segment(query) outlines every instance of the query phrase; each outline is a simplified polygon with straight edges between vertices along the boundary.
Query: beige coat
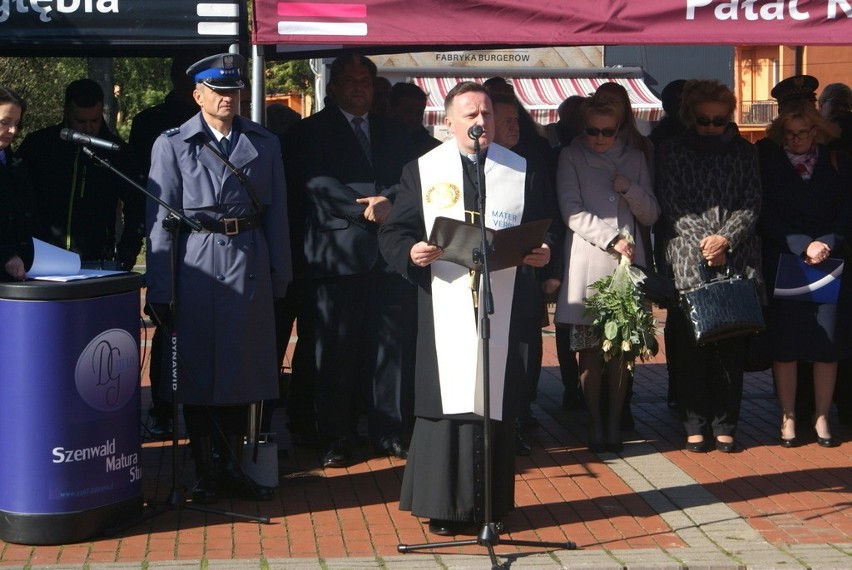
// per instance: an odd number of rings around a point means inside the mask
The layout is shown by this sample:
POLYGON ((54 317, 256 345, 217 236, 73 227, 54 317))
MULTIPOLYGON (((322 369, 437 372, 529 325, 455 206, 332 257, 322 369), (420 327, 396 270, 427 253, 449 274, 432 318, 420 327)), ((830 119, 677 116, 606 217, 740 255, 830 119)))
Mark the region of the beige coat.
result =
POLYGON ((645 157, 642 152, 625 146, 623 140, 618 140, 606 153, 598 153, 589 149, 585 142, 585 136, 579 136, 560 154, 557 171, 557 193, 561 214, 567 228, 564 251, 566 255, 564 275, 557 303, 555 322, 563 324, 591 324, 594 317, 585 314, 584 299, 594 293, 587 287, 601 278, 612 274, 618 263, 618 255, 607 252, 607 247, 622 229, 627 229, 636 241, 634 263, 645 264, 645 245, 637 224, 650 226, 657 220, 660 209, 653 192, 652 181, 645 157), (630 188, 623 196, 613 190, 612 177, 617 171, 631 180, 630 188))

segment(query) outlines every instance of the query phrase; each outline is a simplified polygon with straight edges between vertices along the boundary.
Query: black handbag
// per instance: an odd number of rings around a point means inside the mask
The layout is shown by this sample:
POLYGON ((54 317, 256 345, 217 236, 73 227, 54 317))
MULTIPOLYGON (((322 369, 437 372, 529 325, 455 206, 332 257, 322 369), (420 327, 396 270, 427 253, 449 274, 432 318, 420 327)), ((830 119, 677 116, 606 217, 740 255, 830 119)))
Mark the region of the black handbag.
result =
POLYGON ((766 328, 757 288, 753 280, 735 274, 729 260, 726 273, 712 279, 706 263, 702 262, 701 271, 704 282, 695 289, 681 293, 681 307, 692 329, 696 345, 700 346, 732 337, 754 334, 766 328))
POLYGON ((638 264, 631 264, 628 272, 634 284, 644 296, 648 300, 662 308, 668 309, 677 307, 678 293, 673 280, 670 278, 638 264))

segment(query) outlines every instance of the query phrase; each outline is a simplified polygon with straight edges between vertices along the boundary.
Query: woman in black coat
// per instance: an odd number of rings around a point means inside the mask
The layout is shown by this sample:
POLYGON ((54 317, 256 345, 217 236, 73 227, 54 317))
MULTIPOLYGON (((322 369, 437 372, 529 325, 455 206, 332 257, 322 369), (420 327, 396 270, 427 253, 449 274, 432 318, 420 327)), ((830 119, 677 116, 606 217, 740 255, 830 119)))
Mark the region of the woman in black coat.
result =
POLYGON ((20 131, 22 117, 26 107, 24 100, 11 89, 0 86, 0 215, 3 219, 0 223, 0 261, 3 269, 0 273, 0 281, 19 280, 25 279, 27 269, 31 266, 33 256, 32 233, 32 216, 33 208, 31 188, 22 163, 11 152, 10 145, 20 131))
MULTIPOLYGON (((843 247, 852 227, 850 191, 852 187, 852 161, 843 153, 830 149, 827 144, 839 135, 839 128, 823 118, 810 102, 786 108, 767 130, 767 139, 758 144, 763 193, 763 207, 759 225, 763 243, 764 274, 770 287, 774 284, 781 254, 793 254, 809 265, 818 265, 830 257, 844 257, 843 247)), ((771 298, 768 327, 771 342, 774 378, 782 412, 781 445, 792 448, 797 442, 795 407, 798 361, 813 362, 815 413, 813 419, 819 445, 829 448, 837 444, 831 433, 828 416, 837 373, 837 361, 850 356, 849 320, 852 312, 850 305, 850 278, 842 281, 838 303, 819 303, 771 298)))

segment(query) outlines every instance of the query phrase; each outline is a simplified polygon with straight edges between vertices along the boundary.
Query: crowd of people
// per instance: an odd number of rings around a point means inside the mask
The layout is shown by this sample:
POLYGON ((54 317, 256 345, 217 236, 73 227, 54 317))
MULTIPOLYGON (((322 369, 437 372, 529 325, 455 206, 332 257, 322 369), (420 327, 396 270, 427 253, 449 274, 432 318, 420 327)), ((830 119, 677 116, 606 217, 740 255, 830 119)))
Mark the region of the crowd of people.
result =
POLYGON ((768 323, 762 344, 744 335, 698 346, 682 310, 669 307, 664 324, 671 406, 679 409, 687 451, 734 452, 746 361, 759 346, 767 351, 780 404, 779 445, 793 448, 806 424, 815 430, 819 446, 837 446, 829 420, 833 398, 841 422, 852 422, 851 279, 843 279, 836 300, 803 301, 774 296, 775 278, 785 254, 810 267, 835 259, 852 263, 852 157, 852 90, 841 84, 827 85, 817 101, 818 80, 809 76, 788 77, 773 89, 779 112, 757 145, 743 138, 734 119, 737 101, 730 88, 714 80, 677 80, 662 90, 665 116, 648 138, 640 133, 624 87, 606 82, 591 95, 571 97, 560 106, 558 123, 537 126, 504 78, 459 83, 445 96, 449 141, 436 141, 422 125, 427 95, 413 83, 389 84, 363 54, 345 53, 332 62, 325 109, 303 120, 283 108, 269 108, 269 130, 239 115, 245 60, 236 53, 174 58, 171 91, 162 104, 135 116, 128 147, 103 122, 103 90, 87 78, 66 87, 63 123, 28 135, 14 153, 10 146, 20 131, 27 103, 10 88, 0 87, 0 255, 4 280, 24 280, 33 258, 32 236, 79 253, 84 265, 131 270, 146 238, 146 312, 157 326, 152 349, 152 437, 171 438, 173 405, 182 406, 195 465, 194 503, 211 504, 226 496, 267 501, 275 491, 252 480, 240 467, 249 405, 283 399, 295 443, 319 449, 323 468, 345 468, 357 460, 357 447, 370 444, 376 454, 406 459, 400 507, 428 520, 431 533, 449 537, 503 516, 513 506, 514 457, 531 453, 525 434, 538 423, 532 410, 541 369, 543 324, 548 322, 547 302, 555 303, 554 322, 567 411, 585 410, 591 452, 621 452, 624 430, 633 427, 630 403, 634 373, 621 359, 604 360, 601 333, 585 308, 590 284, 612 273, 623 258, 670 277, 679 293, 693 290, 709 275, 733 272, 755 281, 768 323), (484 290, 481 265, 448 261, 430 236, 439 217, 498 229, 549 219, 546 234, 514 266, 493 271, 484 290), (59 137, 66 128, 119 144, 114 162, 160 201, 150 200, 91 161, 77 144, 59 137), (178 341, 181 382, 177 391, 162 381, 165 334, 178 341), (298 339, 287 384, 281 383, 281 367, 294 323, 298 339), (488 371, 490 410, 481 405, 482 371, 488 371), (485 465, 490 466, 492 493, 483 493, 485 465), (173 209, 192 219, 192 227, 175 220, 173 209))

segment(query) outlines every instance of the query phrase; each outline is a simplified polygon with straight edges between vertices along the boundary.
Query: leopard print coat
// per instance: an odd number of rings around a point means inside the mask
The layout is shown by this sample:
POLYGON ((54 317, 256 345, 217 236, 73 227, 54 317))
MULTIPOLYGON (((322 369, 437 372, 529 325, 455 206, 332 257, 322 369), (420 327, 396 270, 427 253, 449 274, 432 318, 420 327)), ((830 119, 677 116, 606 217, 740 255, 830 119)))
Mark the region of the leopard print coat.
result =
POLYGON ((761 203, 761 190, 757 152, 753 145, 740 136, 735 124, 731 123, 721 137, 701 137, 692 129, 662 144, 657 152, 656 193, 666 224, 666 258, 673 273, 677 288, 683 292, 696 287, 703 281, 698 267, 702 259, 698 242, 705 237, 716 234, 724 236, 730 244, 728 256, 736 273, 755 279, 759 289, 763 290, 761 274, 760 241, 756 234, 756 225, 761 203))

